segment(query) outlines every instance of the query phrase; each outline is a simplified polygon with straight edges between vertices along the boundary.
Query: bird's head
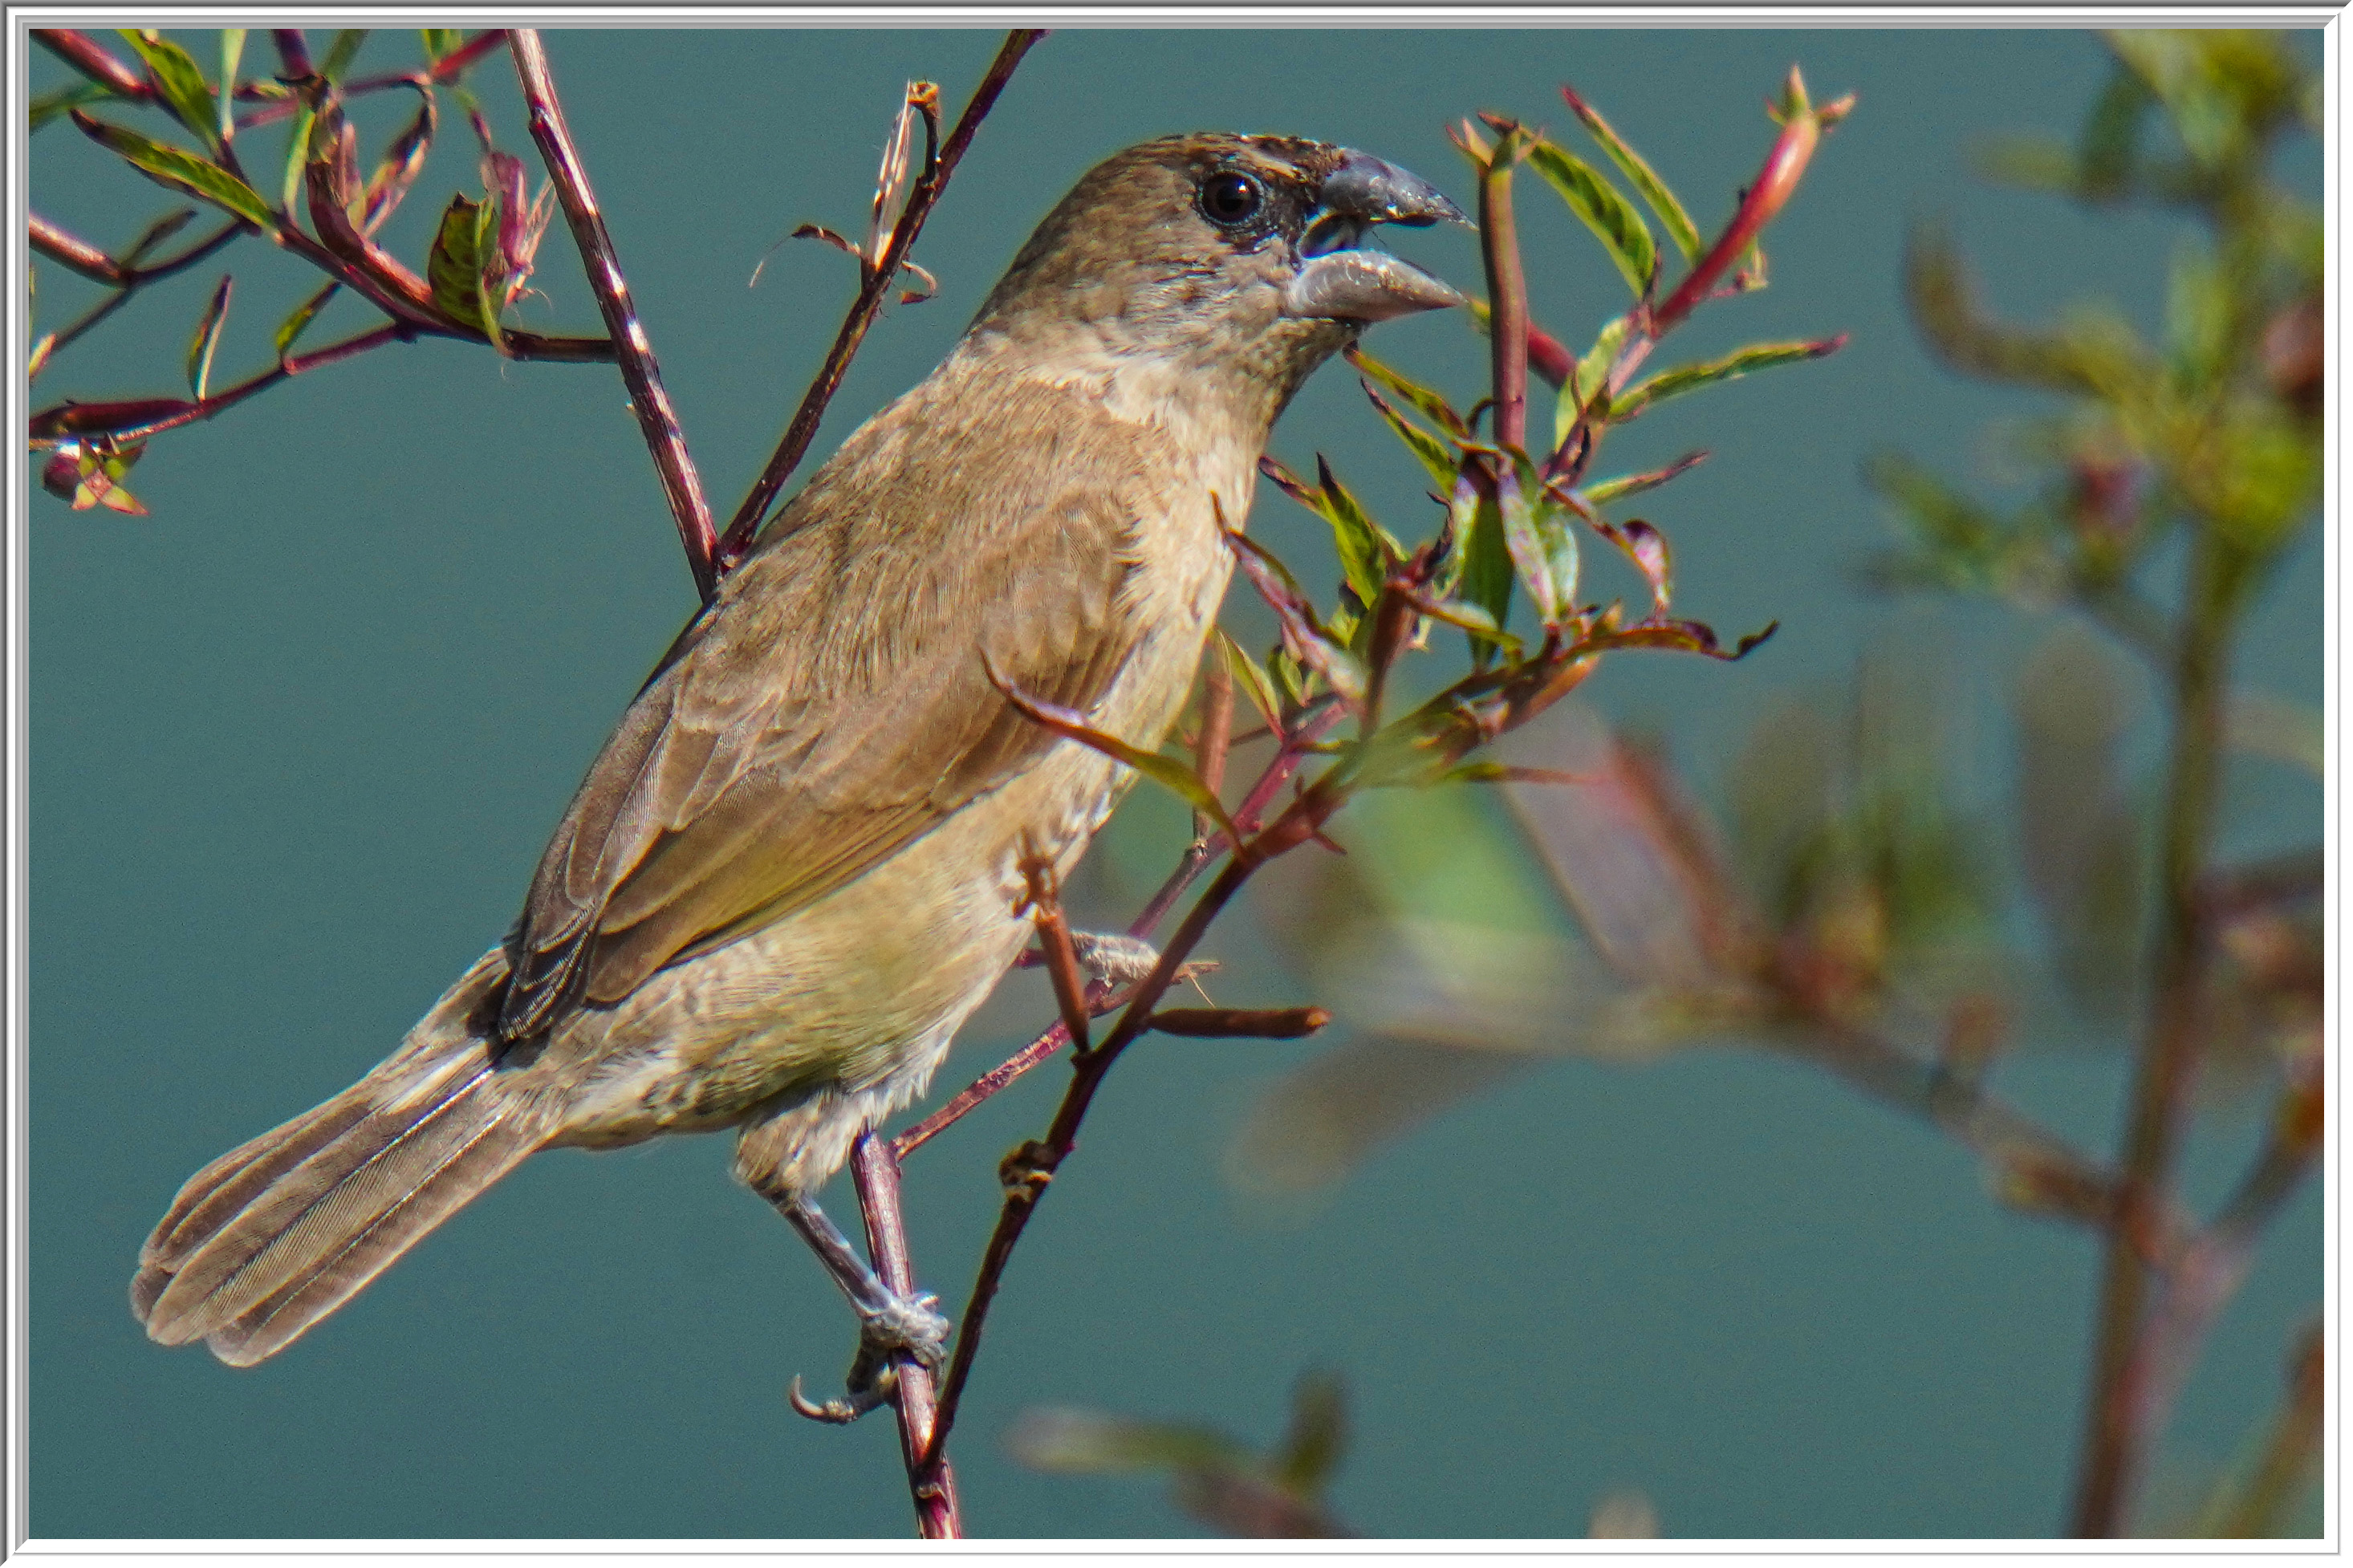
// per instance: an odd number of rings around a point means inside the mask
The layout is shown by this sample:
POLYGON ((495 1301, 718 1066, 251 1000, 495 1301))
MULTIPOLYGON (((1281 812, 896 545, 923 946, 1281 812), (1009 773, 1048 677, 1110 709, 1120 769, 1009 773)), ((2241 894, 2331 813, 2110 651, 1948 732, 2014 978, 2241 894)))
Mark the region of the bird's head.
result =
POLYGON ((1377 321, 1464 303, 1452 287, 1366 241, 1377 226, 1466 222, 1456 205, 1416 175, 1352 149, 1285 137, 1198 132, 1146 142, 1120 153, 1091 170, 1041 223, 976 318, 968 342, 1068 365, 1145 368, 1199 393, 1237 399, 1269 423, 1316 366, 1377 321))

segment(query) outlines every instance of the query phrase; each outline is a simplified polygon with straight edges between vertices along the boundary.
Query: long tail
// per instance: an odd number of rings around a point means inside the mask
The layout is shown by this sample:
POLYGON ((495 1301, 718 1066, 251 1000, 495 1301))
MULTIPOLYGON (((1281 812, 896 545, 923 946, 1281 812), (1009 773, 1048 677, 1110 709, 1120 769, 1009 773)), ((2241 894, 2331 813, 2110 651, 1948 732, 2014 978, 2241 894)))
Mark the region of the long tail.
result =
POLYGON ((484 1041, 468 1027, 469 1016, 504 973, 494 952, 462 978, 394 1056, 345 1092, 216 1161, 189 1181, 144 1247, 131 1291, 133 1310, 155 1342, 176 1345, 202 1338, 224 1363, 248 1366, 279 1351, 350 1299, 423 1237, 538 1147, 548 1134, 544 1117, 507 1075, 493 1068, 484 1041))

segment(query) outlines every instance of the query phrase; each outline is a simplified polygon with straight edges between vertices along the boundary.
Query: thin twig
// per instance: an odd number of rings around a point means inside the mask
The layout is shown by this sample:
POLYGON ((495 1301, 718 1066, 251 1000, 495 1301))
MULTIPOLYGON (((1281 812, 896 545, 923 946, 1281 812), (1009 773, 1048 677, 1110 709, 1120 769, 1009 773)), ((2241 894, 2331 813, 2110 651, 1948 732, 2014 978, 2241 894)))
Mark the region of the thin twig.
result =
POLYGON ((737 510, 717 549, 718 570, 723 574, 747 552, 773 502, 807 452, 824 413, 934 206, 982 121, 1027 51, 1046 34, 1044 29, 1011 30, 933 165, 923 172, 913 187, 884 253, 875 263, 778 446, 737 510))
POLYGON ((512 29, 510 40, 533 135, 549 169, 616 351, 616 358, 669 502, 700 595, 706 604, 715 596, 718 582, 712 515, 620 268, 615 249, 562 112, 537 29, 512 29))
POLYGON ((160 399, 97 404, 65 403, 35 414, 28 423, 28 437, 38 444, 100 437, 118 441, 143 440, 164 431, 210 419, 262 391, 301 374, 347 359, 395 342, 411 342, 422 334, 402 322, 390 322, 306 354, 289 356, 269 370, 200 400, 160 399))
MULTIPOLYGON (((897 1136, 892 1147, 902 1160, 1063 1047, 1071 1037, 1060 1019, 1024 1047, 977 1079, 935 1112, 897 1136)), ((1233 815, 1236 825, 1250 833, 1281 791, 1314 753, 1305 748, 1318 741, 1345 715, 1343 707, 1328 699, 1306 714, 1233 815)), ((1147 938, 1194 880, 1228 847, 1222 832, 1189 846, 1170 875, 1126 931, 1130 936, 1147 938)), ((1098 1015, 1126 1001, 1126 992, 1099 986, 1089 992, 1090 1012, 1098 1015)))
MULTIPOLYGON (((928 1540, 960 1539, 963 1531, 954 1473, 943 1453, 934 1453, 931 1438, 935 1418, 934 1380, 930 1370, 909 1355, 895 1360, 893 1398, 906 1472, 922 1536, 928 1540)), ((888 1141, 871 1130, 860 1135, 853 1150, 852 1168, 873 1267, 885 1286, 902 1296, 912 1295, 915 1285, 903 1220, 899 1164, 888 1141)))
POLYGON ((224 226, 180 254, 152 265, 125 265, 37 215, 28 215, 28 241, 31 248, 83 276, 111 288, 115 292, 54 335, 49 351, 50 359, 126 304, 140 289, 178 274, 202 262, 245 233, 254 232, 252 226, 240 219, 231 219, 224 226))
MULTIPOLYGON (((337 84, 337 93, 344 100, 404 87, 420 89, 447 84, 508 41, 508 29, 489 29, 476 35, 425 68, 382 73, 337 84)), ((241 132, 285 119, 298 112, 301 104, 298 99, 280 98, 237 120, 237 129, 241 132)), ((313 73, 306 52, 301 58, 300 70, 292 58, 286 58, 286 75, 298 80, 313 73)), ((291 35, 300 45, 300 33, 291 35)))

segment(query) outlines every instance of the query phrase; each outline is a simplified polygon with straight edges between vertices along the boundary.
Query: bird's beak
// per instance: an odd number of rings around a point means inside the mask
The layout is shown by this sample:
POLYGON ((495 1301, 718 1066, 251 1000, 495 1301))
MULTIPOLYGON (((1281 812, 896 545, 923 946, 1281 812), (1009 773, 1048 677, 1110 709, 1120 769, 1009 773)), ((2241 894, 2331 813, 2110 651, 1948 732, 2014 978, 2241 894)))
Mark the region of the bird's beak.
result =
POLYGON ((1437 189, 1412 174, 1365 153, 1347 151, 1344 162, 1321 185, 1319 207, 1302 237, 1302 266, 1285 289, 1284 311, 1292 316, 1374 321, 1467 303, 1464 297, 1451 286, 1386 251, 1362 247, 1366 234, 1379 223, 1425 227, 1440 220, 1468 224, 1463 213, 1437 189))

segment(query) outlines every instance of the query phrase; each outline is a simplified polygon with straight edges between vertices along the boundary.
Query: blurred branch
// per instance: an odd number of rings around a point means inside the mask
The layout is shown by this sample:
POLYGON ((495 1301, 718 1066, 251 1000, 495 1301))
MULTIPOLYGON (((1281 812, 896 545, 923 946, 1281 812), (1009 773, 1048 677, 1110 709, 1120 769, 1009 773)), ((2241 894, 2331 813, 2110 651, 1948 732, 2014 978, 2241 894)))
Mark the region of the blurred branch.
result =
POLYGON ((673 407, 663 386, 651 345, 632 300, 615 248, 563 114, 537 29, 521 28, 512 32, 512 49, 533 136, 549 170, 606 324, 631 403, 666 495, 701 598, 707 604, 716 595, 715 537, 712 513, 673 407))
POLYGON ((779 444, 735 513, 717 548, 716 566, 723 576, 749 549, 773 502, 805 455, 826 410, 921 231, 976 132, 1028 50, 1045 36, 1045 29, 1011 30, 942 149, 914 182, 883 255, 870 266, 858 296, 779 444))
POLYGON ((2137 1067, 2116 1226, 2109 1236, 2099 1312, 2094 1370, 2074 1522, 2077 1536, 2110 1537, 2122 1531, 2138 1471, 2164 1404, 2154 1387, 2148 1311, 2151 1280, 2143 1244, 2166 1204, 2196 1073, 2208 967, 2203 887, 2218 806, 2229 647, 2244 587, 2243 563, 2226 543, 2207 532, 2194 545, 2189 601, 2173 680, 2174 729, 2160 839, 2160 901, 2156 949, 2151 961, 2152 1012, 2137 1067))
POLYGON ((2203 1522, 2202 1535, 2228 1539, 2262 1538, 2284 1533, 2282 1517, 2310 1477, 2324 1450, 2327 1402, 2325 1330, 2316 1321, 2303 1331, 2289 1358, 2287 1396, 2252 1474, 2240 1485, 2219 1495, 2203 1522))
POLYGON ((153 88, 144 76, 137 72, 88 34, 77 30, 31 28, 30 37, 69 66, 121 98, 151 101, 156 95, 153 88))

